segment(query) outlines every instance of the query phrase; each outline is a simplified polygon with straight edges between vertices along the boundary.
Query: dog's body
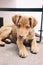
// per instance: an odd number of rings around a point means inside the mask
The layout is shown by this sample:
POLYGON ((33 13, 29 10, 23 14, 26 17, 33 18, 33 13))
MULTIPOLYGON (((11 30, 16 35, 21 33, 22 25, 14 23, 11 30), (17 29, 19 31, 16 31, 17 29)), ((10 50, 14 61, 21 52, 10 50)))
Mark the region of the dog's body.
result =
POLYGON ((13 42, 17 41, 16 42, 19 50, 19 55, 22 57, 26 57, 27 56, 27 52, 25 46, 23 45, 23 41, 26 40, 27 41, 32 40, 31 45, 31 50, 33 53, 37 53, 37 45, 35 37, 35 33, 33 28, 36 26, 37 22, 35 18, 33 17, 27 17, 19 15, 16 15, 12 17, 12 20, 14 24, 13 26, 4 26, 0 28, 0 45, 4 45, 6 43, 2 42, 2 40, 7 38, 11 40, 13 42))

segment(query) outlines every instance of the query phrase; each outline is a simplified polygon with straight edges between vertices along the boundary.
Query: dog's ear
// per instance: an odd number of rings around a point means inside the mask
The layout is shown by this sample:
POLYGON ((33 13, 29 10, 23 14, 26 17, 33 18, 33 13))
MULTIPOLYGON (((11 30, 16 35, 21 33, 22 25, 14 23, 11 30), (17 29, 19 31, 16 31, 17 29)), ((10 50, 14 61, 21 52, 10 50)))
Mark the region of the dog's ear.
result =
POLYGON ((12 20, 15 25, 16 24, 17 18, 19 16, 15 15, 12 17, 12 20))
POLYGON ((32 25, 32 18, 30 16, 29 21, 30 28, 32 25))
POLYGON ((32 26, 32 28, 36 26, 38 22, 34 17, 29 17, 29 23, 31 28, 32 26))
POLYGON ((19 21, 21 17, 21 15, 16 15, 12 17, 12 20, 14 24, 17 24, 19 21))
POLYGON ((34 17, 33 19, 33 26, 34 28, 37 24, 38 22, 34 17))

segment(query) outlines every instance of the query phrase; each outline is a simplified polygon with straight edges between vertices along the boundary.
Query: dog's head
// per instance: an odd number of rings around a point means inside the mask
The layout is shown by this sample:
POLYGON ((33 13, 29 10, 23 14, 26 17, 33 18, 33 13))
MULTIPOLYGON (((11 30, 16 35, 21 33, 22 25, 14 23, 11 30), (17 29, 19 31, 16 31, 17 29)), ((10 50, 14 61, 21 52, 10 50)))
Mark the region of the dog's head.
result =
POLYGON ((37 22, 37 20, 33 17, 29 17, 18 15, 16 15, 12 17, 12 20, 15 25, 16 25, 17 35, 22 38, 26 38, 26 37, 29 33, 31 29, 32 29, 36 26, 37 22))

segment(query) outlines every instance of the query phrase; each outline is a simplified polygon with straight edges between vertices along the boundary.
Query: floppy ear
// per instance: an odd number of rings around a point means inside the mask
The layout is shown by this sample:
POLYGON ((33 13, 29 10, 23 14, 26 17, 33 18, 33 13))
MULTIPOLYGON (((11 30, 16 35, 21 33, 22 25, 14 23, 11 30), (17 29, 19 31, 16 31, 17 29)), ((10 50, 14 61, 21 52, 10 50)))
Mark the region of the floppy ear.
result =
POLYGON ((15 25, 16 23, 16 21, 17 15, 16 15, 12 17, 12 20, 15 25))
POLYGON ((38 21, 33 17, 29 17, 29 23, 31 28, 35 27, 37 25, 38 21))
POLYGON ((32 25, 32 18, 29 18, 29 24, 31 28, 32 25))
POLYGON ((33 19, 33 26, 34 28, 37 24, 38 22, 34 17, 33 19))
POLYGON ((17 24, 19 21, 21 17, 21 15, 16 15, 12 17, 12 20, 14 24, 17 24))

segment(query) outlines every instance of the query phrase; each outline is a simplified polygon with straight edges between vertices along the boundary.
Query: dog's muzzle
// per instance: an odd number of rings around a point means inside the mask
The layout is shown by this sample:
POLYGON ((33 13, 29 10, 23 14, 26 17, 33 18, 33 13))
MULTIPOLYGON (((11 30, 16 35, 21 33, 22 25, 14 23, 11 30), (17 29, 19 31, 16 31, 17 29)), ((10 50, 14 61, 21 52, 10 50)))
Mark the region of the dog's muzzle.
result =
POLYGON ((23 38, 23 36, 21 35, 18 36, 21 38, 23 38))

